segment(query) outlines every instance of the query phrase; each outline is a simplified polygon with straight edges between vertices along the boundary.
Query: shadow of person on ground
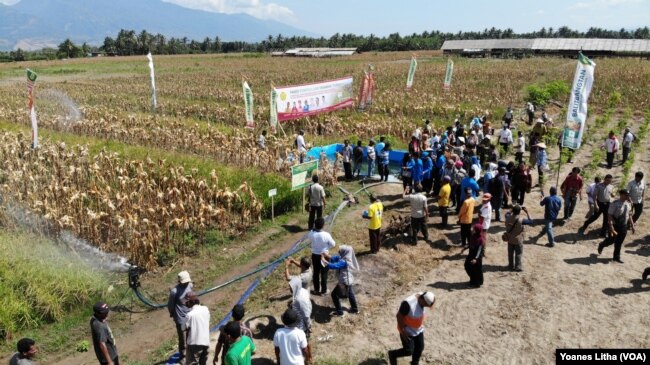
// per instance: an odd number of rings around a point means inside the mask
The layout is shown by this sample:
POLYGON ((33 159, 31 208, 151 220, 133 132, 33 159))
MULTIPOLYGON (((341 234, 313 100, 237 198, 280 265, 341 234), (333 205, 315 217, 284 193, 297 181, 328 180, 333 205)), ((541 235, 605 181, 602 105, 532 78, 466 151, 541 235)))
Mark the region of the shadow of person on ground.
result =
POLYGON ((625 294, 630 294, 650 291, 650 285, 643 286, 644 281, 641 279, 633 279, 629 282, 632 284, 632 287, 608 288, 603 289, 603 293, 609 296, 613 296, 625 294))
POLYGON ((646 235, 646 236, 642 238, 638 238, 624 245, 624 247, 635 247, 644 244, 647 246, 645 247, 650 247, 650 246, 646 245, 650 243, 650 235, 646 235))
POLYGON ((490 265, 483 264, 483 271, 484 273, 489 272, 509 272, 510 270, 508 266, 490 265))
POLYGON ((276 364, 275 361, 268 358, 252 358, 251 361, 251 365, 274 365, 276 364))
MULTIPOLYGON (((332 316, 332 312, 334 311, 333 304, 332 307, 327 306, 323 306, 313 301, 312 298, 312 319, 316 322, 322 324, 331 322, 332 316)), ((326 297, 330 297, 327 294, 326 297)), ((331 298, 330 301, 331 303, 331 298)))
POLYGON ((274 316, 268 315, 260 315, 246 320, 246 326, 252 330, 254 339, 265 339, 272 340, 275 333, 277 329, 281 327, 277 320, 274 316))
POLYGON ((429 287, 451 291, 460 290, 471 289, 473 288, 469 286, 469 280, 467 281, 452 283, 439 281, 432 284, 428 284, 429 287))
POLYGON ((644 257, 650 257, 650 246, 642 246, 640 247, 639 247, 635 250, 625 250, 625 253, 634 254, 644 257))
POLYGON ((371 359, 367 359, 359 363, 359 365, 384 365, 389 363, 384 359, 372 358, 371 359))
POLYGON ((581 257, 569 259, 564 259, 564 261, 568 264, 590 265, 602 263, 600 264, 608 264, 611 260, 608 258, 604 258, 600 257, 596 254, 591 254, 587 257, 581 257))
POLYGON ((305 229, 302 227, 298 225, 292 225, 284 224, 280 226, 286 231, 290 233, 296 233, 303 232, 305 229))

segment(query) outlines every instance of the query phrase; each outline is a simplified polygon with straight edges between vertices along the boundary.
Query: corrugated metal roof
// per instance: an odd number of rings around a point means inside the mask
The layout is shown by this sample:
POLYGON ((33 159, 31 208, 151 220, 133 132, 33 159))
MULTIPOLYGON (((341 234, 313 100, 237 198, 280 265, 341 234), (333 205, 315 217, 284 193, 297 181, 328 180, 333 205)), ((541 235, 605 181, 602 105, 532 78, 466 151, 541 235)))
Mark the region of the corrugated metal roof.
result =
POLYGON ((536 38, 534 39, 497 39, 475 40, 451 40, 445 41, 441 49, 446 50, 483 49, 487 50, 494 49, 527 49, 543 51, 562 50, 573 51, 571 50, 626 52, 650 52, 650 40, 634 39, 610 39, 588 38, 536 38))

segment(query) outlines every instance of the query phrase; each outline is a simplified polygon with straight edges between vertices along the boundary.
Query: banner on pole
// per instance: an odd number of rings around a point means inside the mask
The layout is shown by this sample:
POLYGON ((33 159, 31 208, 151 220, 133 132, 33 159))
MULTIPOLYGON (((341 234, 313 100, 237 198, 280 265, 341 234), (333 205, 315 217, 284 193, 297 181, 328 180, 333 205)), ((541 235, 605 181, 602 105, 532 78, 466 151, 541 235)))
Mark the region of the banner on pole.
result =
POLYGON ((276 89, 272 88, 270 95, 270 117, 269 121, 271 128, 272 133, 276 133, 277 129, 278 121, 277 108, 277 104, 278 94, 276 89))
POLYGON ((314 172, 318 170, 318 160, 312 160, 298 165, 292 166, 291 170, 292 174, 292 191, 300 189, 306 187, 310 186, 312 183, 311 179, 314 172))
POLYGON ((412 88, 414 77, 417 67, 417 61, 415 56, 412 56, 410 64, 410 66, 407 79, 406 89, 409 90, 412 88))
POLYGON ((38 148, 38 129, 37 118, 35 109, 34 104, 34 88, 37 77, 36 73, 29 69, 27 69, 26 72, 27 80, 28 102, 28 107, 30 114, 30 118, 32 129, 32 148, 38 148))
POLYGON ((277 101, 277 115, 280 122, 318 114, 325 112, 329 112, 343 108, 351 107, 354 105, 353 94, 353 76, 321 82, 301 85, 280 87, 276 88, 279 97, 277 101))
POLYGON ((451 59, 448 59, 447 66, 444 83, 443 88, 443 89, 448 91, 450 89, 452 80, 453 73, 454 63, 451 59))
POLYGON ((573 149, 578 149, 582 142, 583 133, 587 118, 588 104, 588 100, 594 80, 594 71, 596 64, 580 52, 579 56, 568 106, 566 123, 564 129, 562 141, 562 146, 573 149))
POLYGON ((366 104, 367 106, 371 106, 374 98, 375 90, 375 89, 374 66, 370 65, 369 77, 368 90, 366 104))
POLYGON ((148 63, 150 70, 150 79, 152 95, 152 110, 155 114, 156 111, 157 103, 156 91, 154 66, 153 59, 151 52, 149 52, 146 56, 149 62, 148 63))
POLYGON ((246 81, 243 81, 242 85, 243 89, 243 93, 245 105, 246 128, 254 129, 254 122, 253 99, 253 94, 251 89, 246 81))

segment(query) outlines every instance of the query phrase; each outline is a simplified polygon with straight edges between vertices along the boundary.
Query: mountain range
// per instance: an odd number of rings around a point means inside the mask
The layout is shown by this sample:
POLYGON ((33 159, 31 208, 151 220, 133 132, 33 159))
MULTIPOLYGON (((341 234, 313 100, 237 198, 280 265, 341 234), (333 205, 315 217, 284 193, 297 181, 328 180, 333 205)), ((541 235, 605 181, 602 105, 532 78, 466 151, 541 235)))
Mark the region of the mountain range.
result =
POLYGON ((224 14, 190 9, 158 0, 22 0, 14 5, 0 5, 0 50, 16 49, 31 50, 47 47, 55 47, 64 40, 68 38, 77 43, 87 42, 92 45, 101 45, 106 37, 115 38, 120 29, 125 29, 138 31, 145 30, 152 34, 160 33, 167 37, 185 37, 199 41, 207 37, 213 38, 217 36, 224 41, 237 41, 256 42, 266 38, 270 35, 297 36, 316 36, 314 34, 274 20, 262 20, 246 14, 224 14))

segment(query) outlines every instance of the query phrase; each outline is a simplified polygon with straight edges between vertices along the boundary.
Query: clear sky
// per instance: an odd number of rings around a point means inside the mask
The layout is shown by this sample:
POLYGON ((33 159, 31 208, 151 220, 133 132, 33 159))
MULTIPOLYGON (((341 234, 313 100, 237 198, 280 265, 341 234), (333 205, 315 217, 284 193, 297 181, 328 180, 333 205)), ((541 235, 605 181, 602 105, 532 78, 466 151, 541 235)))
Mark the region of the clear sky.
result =
MULTIPOLYGON (((583 31, 592 26, 614 30, 650 26, 650 0, 483 0, 404 0, 400 1, 388 0, 163 0, 180 5, 203 10, 231 13, 243 12, 262 19, 273 19, 328 37, 337 32, 342 33, 371 34, 382 36, 397 32, 403 35, 426 30, 457 31, 481 31, 486 28, 511 28, 516 32, 525 32, 552 27, 556 29, 564 25, 583 31)), ((19 0, 0 0, 0 3, 11 4, 19 0)))

